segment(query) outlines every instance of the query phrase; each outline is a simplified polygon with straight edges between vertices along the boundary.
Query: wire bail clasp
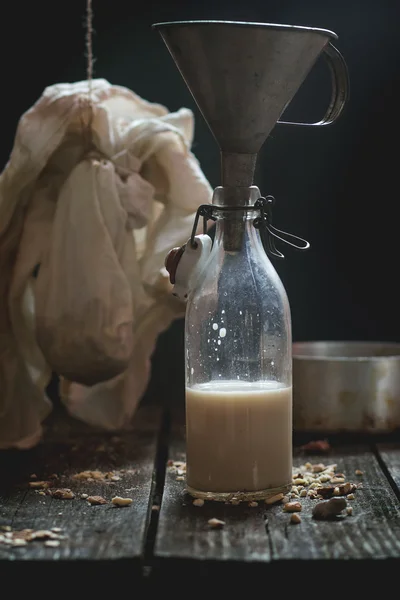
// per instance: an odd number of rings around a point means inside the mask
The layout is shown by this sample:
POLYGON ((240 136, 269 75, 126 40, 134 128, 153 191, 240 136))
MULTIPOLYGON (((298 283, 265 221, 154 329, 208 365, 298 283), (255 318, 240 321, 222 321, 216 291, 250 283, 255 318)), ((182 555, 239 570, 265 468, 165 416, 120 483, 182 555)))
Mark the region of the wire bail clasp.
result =
POLYGON ((306 250, 310 248, 309 242, 300 237, 278 229, 272 225, 272 209, 276 201, 272 194, 267 196, 258 198, 254 205, 254 209, 260 210, 260 216, 256 218, 253 222, 254 227, 259 228, 264 247, 267 253, 277 258, 283 259, 284 255, 276 248, 275 239, 289 245, 298 250, 306 250))
POLYGON ((213 211, 216 207, 212 205, 203 204, 205 205, 200 205, 196 213, 191 235, 190 240, 190 244, 192 248, 196 248, 197 244, 195 240, 198 224, 199 218, 203 216, 203 234, 207 234, 207 224, 208 220, 216 221, 216 217, 213 215, 213 211))
POLYGON ((265 251, 270 255, 281 259, 285 256, 276 248, 275 239, 289 245, 298 250, 306 250, 310 248, 309 242, 300 237, 281 230, 272 225, 272 209, 276 199, 272 195, 258 198, 254 205, 236 206, 200 205, 197 211, 190 239, 190 246, 195 249, 197 245, 195 238, 200 217, 203 217, 203 233, 207 234, 207 224, 208 220, 216 221, 217 217, 212 213, 220 211, 259 211, 261 215, 254 219, 253 223, 254 227, 260 230, 261 237, 265 251))

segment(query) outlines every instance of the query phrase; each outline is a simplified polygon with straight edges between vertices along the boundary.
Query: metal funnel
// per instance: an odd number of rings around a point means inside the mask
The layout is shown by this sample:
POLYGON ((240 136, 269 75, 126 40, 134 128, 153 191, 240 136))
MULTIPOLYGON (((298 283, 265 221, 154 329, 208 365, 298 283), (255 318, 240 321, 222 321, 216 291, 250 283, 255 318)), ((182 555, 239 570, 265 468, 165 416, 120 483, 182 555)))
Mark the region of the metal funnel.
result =
POLYGON ((154 24, 153 28, 159 31, 198 107, 211 130, 222 152, 222 186, 252 186, 257 154, 282 114, 296 93, 319 56, 325 50, 332 71, 334 92, 328 111, 323 120, 312 124, 300 123, 295 125, 323 125, 334 121, 339 115, 347 97, 347 69, 341 55, 329 42, 338 36, 329 30, 287 25, 223 21, 181 21, 154 24))

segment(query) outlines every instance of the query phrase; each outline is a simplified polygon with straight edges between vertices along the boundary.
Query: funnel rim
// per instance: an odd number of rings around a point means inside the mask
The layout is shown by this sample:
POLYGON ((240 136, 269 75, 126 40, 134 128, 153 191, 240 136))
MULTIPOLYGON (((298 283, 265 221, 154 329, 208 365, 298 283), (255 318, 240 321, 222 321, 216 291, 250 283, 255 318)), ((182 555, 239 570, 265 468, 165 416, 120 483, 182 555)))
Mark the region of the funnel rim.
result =
POLYGON ((185 21, 178 21, 160 22, 152 24, 152 29, 159 29, 163 27, 179 26, 202 25, 212 24, 242 26, 260 28, 266 28, 280 30, 286 30, 304 32, 306 31, 311 32, 319 33, 333 38, 338 40, 338 35, 334 32, 328 29, 304 26, 284 24, 269 23, 255 22, 237 21, 219 20, 189 20, 185 21))

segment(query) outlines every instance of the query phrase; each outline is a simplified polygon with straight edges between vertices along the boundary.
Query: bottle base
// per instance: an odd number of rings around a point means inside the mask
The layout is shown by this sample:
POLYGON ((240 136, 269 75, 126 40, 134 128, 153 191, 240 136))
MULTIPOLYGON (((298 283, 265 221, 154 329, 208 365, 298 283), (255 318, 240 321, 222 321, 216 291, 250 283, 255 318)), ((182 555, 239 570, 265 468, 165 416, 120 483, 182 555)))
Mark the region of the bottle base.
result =
POLYGON ((196 489, 186 485, 186 490, 188 494, 195 498, 206 500, 224 502, 246 502, 251 501, 266 500, 281 493, 285 495, 290 491, 292 485, 291 483, 282 486, 260 490, 252 491, 222 492, 207 492, 196 489))

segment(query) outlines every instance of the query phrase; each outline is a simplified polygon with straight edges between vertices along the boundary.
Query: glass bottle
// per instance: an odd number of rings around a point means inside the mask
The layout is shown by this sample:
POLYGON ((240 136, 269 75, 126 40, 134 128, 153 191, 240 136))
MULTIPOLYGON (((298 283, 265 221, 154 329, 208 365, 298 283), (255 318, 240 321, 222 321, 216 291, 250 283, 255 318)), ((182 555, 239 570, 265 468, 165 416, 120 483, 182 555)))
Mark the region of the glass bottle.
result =
MULTIPOLYGON (((292 347, 290 307, 285 289, 263 246, 259 230, 253 225, 259 211, 219 209, 212 211, 216 224, 213 246, 206 265, 191 287, 187 302, 185 325, 187 490, 192 496, 216 500, 256 500, 290 490, 292 479, 292 347)), ((213 205, 224 205, 224 187, 214 189, 213 205)), ((247 204, 253 205, 260 196, 258 187, 248 188, 247 204)))

